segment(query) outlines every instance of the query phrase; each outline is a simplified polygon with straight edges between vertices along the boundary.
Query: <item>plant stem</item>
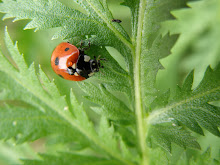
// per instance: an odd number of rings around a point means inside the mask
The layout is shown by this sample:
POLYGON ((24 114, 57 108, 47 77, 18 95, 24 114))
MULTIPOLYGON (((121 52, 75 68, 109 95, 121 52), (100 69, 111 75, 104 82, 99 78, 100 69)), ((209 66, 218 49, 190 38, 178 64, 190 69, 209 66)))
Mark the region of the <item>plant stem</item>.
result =
POLYGON ((135 55, 134 72, 134 77, 135 97, 135 108, 136 118, 137 130, 139 147, 142 155, 142 165, 148 165, 148 158, 145 138, 146 127, 145 129, 144 118, 144 110, 142 101, 141 84, 141 69, 140 62, 141 54, 142 34, 144 18, 144 14, 146 5, 146 0, 140 0, 139 9, 138 25, 136 43, 135 55))

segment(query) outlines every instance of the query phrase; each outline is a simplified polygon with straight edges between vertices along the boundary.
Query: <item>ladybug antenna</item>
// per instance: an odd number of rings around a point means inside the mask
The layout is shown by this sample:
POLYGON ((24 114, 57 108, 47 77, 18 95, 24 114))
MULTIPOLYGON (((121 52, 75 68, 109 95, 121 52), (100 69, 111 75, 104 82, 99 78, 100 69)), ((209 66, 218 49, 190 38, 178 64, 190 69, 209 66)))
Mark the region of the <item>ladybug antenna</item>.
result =
POLYGON ((80 43, 80 49, 82 49, 83 44, 83 40, 81 40, 80 43))
MULTIPOLYGON (((101 56, 100 54, 97 59, 97 61, 108 61, 104 58, 100 58, 101 56)), ((95 56, 94 57, 95 59, 95 56)))

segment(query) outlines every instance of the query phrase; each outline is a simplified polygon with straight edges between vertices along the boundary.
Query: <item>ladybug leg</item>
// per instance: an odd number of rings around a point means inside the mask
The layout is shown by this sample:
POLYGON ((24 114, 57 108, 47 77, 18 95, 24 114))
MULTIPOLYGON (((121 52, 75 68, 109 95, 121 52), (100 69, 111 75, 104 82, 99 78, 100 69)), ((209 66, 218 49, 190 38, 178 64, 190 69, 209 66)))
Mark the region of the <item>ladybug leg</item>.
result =
POLYGON ((100 58, 99 60, 105 61, 109 61, 108 60, 104 58, 100 58))
POLYGON ((81 49, 79 49, 80 53, 80 56, 84 56, 84 49, 79 48, 81 49))
POLYGON ((83 44, 83 40, 81 40, 80 43, 80 49, 82 49, 83 44))
POLYGON ((70 75, 74 75, 74 74, 76 71, 76 69, 71 68, 73 67, 68 67, 67 69, 67 73, 70 75))
POLYGON ((89 40, 88 45, 88 49, 90 49, 91 43, 89 40))
MULTIPOLYGON (((97 59, 97 61, 108 61, 104 58, 100 58, 101 56, 100 54, 97 59)), ((95 57, 95 56, 94 55, 94 57, 95 57)))

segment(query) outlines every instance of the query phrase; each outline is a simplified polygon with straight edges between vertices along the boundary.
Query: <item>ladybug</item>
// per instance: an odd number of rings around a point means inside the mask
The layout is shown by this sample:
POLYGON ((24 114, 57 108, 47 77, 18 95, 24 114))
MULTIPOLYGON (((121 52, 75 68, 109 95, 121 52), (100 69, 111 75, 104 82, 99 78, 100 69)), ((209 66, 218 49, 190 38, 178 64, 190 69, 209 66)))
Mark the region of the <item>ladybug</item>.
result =
POLYGON ((57 74, 61 77, 67 80, 76 81, 82 81, 92 76, 94 73, 99 71, 100 65, 100 60, 104 60, 102 59, 96 59, 95 55, 93 60, 88 56, 84 54, 84 49, 79 49, 75 46, 67 42, 62 42, 55 48, 52 54, 51 59, 51 64, 52 68, 56 74, 57 74))

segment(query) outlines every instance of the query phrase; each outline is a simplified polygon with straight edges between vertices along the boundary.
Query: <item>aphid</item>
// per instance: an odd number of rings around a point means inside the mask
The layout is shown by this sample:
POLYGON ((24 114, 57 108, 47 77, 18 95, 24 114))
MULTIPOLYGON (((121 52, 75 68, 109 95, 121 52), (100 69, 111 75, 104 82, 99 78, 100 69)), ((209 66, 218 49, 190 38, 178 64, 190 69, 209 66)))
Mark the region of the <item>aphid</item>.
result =
POLYGON ((110 21, 114 22, 121 23, 122 21, 118 19, 113 19, 110 21))

